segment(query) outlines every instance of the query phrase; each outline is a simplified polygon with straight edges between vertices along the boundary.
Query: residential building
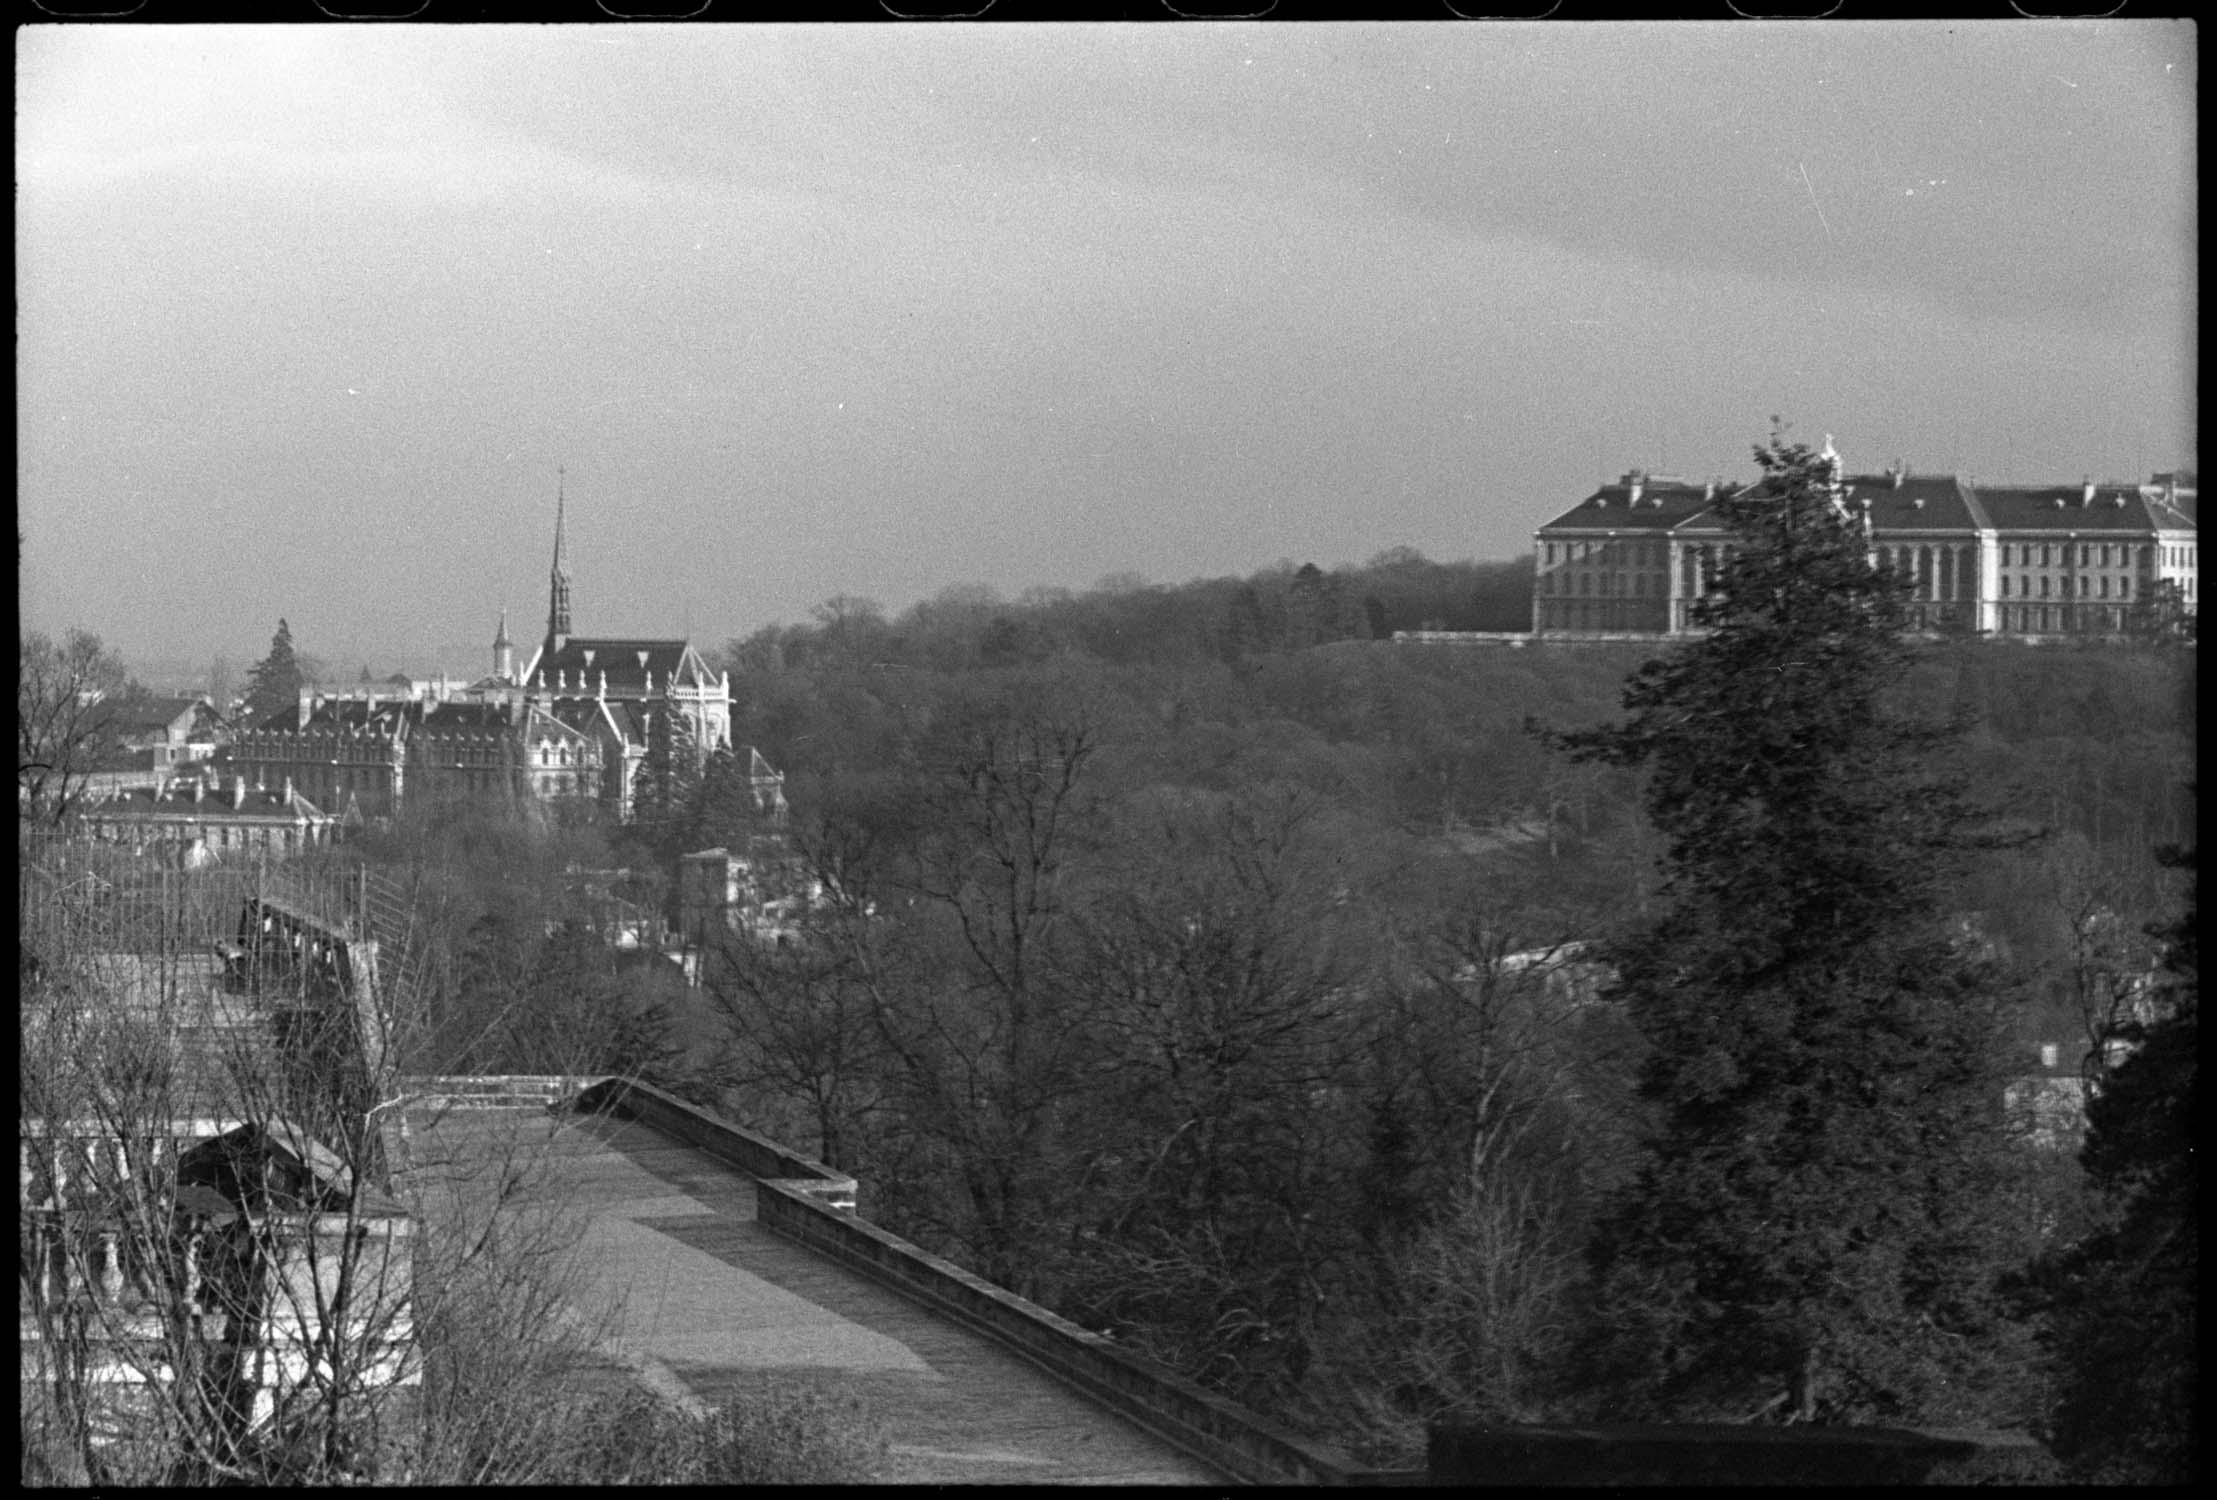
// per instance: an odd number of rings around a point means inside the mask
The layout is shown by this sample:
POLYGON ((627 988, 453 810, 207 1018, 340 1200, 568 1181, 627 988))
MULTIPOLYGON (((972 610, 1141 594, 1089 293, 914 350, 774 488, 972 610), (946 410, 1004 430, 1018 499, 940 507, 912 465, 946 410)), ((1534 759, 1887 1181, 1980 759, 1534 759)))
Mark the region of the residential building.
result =
POLYGON ((217 745, 216 714, 206 696, 152 698, 136 704, 112 700, 103 704, 103 729, 118 751, 131 759, 128 769, 166 772, 211 757, 217 745))
MULTIPOLYGON (((2158 474, 2148 485, 2087 481, 2067 486, 1991 486, 1953 475, 1916 474, 1897 464, 1878 474, 1848 474, 1834 453, 1838 503, 1865 523, 1874 558, 1912 582, 1911 617, 1917 626, 2039 638, 2119 635, 2131 629, 2137 612, 2167 607, 2192 615, 2199 606, 2194 474, 2158 474)), ((1692 629, 1692 610, 1733 541, 1714 504, 1727 485, 1630 471, 1540 528, 1535 537, 1534 633, 1542 634, 1679 634, 1692 629)))

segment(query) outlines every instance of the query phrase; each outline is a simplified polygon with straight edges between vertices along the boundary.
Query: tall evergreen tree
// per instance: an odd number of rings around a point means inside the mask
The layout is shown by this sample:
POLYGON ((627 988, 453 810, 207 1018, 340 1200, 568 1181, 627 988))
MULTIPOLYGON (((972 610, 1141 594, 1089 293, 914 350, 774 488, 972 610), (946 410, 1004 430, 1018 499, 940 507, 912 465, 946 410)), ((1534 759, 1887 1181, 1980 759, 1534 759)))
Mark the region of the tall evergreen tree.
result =
POLYGON ((1963 1424, 2024 1420, 2031 1395, 2011 1382, 2031 1361, 1995 1290, 1996 1274, 2024 1255, 2000 1197, 2011 1181, 1996 977, 1949 932, 1943 895, 1952 857, 1974 845, 1977 815, 1939 755, 1954 731, 1894 713, 1887 695, 1907 667, 1902 584, 1874 565, 1861 521, 1842 503, 1837 456, 1778 438, 1756 452, 1763 479, 1717 501, 1731 534, 1694 618, 1705 634, 1634 673, 1619 724, 1555 738, 1577 758, 1645 768, 1647 815, 1666 841, 1662 914, 1615 946, 1616 991, 1650 1048, 1640 1084, 1655 1126, 1643 1169, 1603 1216, 1591 1248, 1595 1321, 1584 1351, 1587 1378, 1625 1418, 1963 1424))
POLYGON ((250 670, 247 692, 247 716, 250 721, 259 721, 282 711, 296 709, 304 679, 301 665, 296 655, 288 622, 281 618, 268 655, 250 670))
MULTIPOLYGON (((2190 884, 2182 918, 2164 931, 2167 974, 2156 1017, 2125 1029, 2132 1051, 2103 1077, 2089 1108, 2089 1134, 2081 1157, 2090 1184, 2106 1210, 2106 1223, 2059 1260, 2055 1310, 2063 1381, 2052 1432, 2056 1450, 2080 1477, 2100 1482, 2190 1483, 2196 1474, 2198 1235, 2194 1118, 2198 1065, 2198 951, 2195 889, 2190 884)), ((2170 858, 2192 875, 2197 857, 2191 851, 2170 858)))

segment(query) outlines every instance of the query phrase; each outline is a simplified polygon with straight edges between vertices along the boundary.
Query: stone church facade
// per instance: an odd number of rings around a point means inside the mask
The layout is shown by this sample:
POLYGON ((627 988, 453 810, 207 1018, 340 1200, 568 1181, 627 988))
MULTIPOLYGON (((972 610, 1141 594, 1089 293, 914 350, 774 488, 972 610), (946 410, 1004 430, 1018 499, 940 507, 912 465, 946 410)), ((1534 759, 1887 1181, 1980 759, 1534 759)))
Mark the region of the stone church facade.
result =
MULTIPOLYGON (((559 493, 546 632, 536 649, 520 663, 504 614, 493 646, 493 672, 465 688, 361 689, 336 695, 304 690, 296 708, 236 734, 228 758, 233 769, 264 785, 288 779, 306 796, 330 806, 354 796, 365 810, 395 810, 408 798, 437 794, 594 803, 623 821, 635 818, 662 778, 700 772, 718 752, 732 752, 729 674, 714 669, 688 639, 581 636, 574 633, 563 530, 566 496, 559 493)), ((749 749, 743 759, 758 796, 783 804, 782 777, 749 749)))

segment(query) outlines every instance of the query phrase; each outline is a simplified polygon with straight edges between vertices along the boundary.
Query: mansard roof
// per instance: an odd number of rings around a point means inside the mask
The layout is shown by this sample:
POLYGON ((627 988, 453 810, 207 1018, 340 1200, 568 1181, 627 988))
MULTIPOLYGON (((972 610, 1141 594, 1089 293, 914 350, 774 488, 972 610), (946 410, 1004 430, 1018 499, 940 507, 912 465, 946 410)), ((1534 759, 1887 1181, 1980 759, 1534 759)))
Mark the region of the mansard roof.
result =
POLYGON ((511 723, 506 705, 498 702, 465 702, 447 701, 423 708, 417 721, 418 732, 427 736, 467 734, 488 735, 506 735, 511 723))
POLYGON ((1859 510, 1867 500, 1873 529, 1881 533, 1928 532, 1973 532, 1989 526, 1977 492, 1953 474, 1904 474, 1897 481, 1893 474, 1851 476, 1846 480, 1850 510, 1859 510))
POLYGON ((2157 524, 2164 529, 2198 529, 2197 497, 2192 489, 2174 491, 2167 497, 2161 490, 2151 494, 2143 490, 2143 498, 2157 524))
POLYGON ((204 783, 199 799, 192 794, 196 782, 190 779, 169 779, 153 787, 122 788, 97 800, 91 810, 96 817, 140 820, 193 819, 204 821, 230 821, 262 818, 292 821, 304 817, 316 821, 325 815, 305 797, 286 788, 248 785, 241 792, 238 781, 204 783))
MULTIPOLYGON (((2139 535, 2195 529, 2195 492, 2189 484, 2165 488, 2109 482, 2093 485, 2090 500, 2085 484, 2054 486, 2002 486, 1978 484, 1951 474, 1885 474, 1848 476, 1849 505, 1858 508, 1867 500, 1873 529, 1881 537, 1920 533, 2051 532, 2139 535)), ((1713 506, 1717 491, 1678 479, 1627 474, 1540 528, 1540 536, 1665 534, 1704 538, 1725 536, 1730 530, 1713 506), (1635 500, 1634 478, 1642 478, 1635 500)))
MULTIPOLYGON (((373 697, 317 697, 305 727, 306 732, 350 730, 373 730, 388 734, 395 732, 408 723, 417 704, 403 698, 373 697)), ((289 707, 266 716, 252 727, 262 730, 295 731, 300 729, 297 707, 289 707)))
POLYGON ((2004 532, 2027 531, 2150 535, 2161 529, 2193 529, 2193 523, 2159 501, 2150 501, 2136 484, 2104 483, 2093 486, 2090 500, 2085 485, 2011 486, 1979 485, 1977 494, 1995 529, 2004 532))
POLYGON ((1665 533, 1710 506, 1717 491, 1708 484, 1697 484, 1667 476, 1641 476, 1636 499, 1633 492, 1633 474, 1602 487, 1540 529, 1544 532, 1561 530, 1665 533))

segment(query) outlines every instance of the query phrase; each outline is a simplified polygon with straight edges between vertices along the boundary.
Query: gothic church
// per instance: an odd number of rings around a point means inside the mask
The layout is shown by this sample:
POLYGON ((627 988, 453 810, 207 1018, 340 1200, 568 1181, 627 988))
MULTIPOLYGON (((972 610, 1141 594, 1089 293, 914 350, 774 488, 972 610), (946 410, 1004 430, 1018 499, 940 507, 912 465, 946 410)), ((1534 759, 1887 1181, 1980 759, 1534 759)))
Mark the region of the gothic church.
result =
MULTIPOLYGON (((265 785, 289 779, 303 794, 329 807, 355 799, 367 810, 394 810, 405 796, 438 790, 591 801, 627 822, 638 814, 658 776, 703 769, 712 755, 732 750, 729 674, 713 670, 689 640, 574 636, 563 532, 567 496, 559 489, 546 636, 519 669, 503 611, 490 676, 454 691, 440 682, 330 694, 304 688, 298 706, 236 735, 229 758, 236 770, 265 785)), ((748 748, 743 770, 765 815, 783 814, 782 776, 748 748)))

